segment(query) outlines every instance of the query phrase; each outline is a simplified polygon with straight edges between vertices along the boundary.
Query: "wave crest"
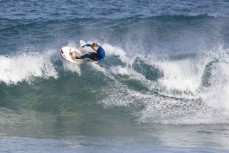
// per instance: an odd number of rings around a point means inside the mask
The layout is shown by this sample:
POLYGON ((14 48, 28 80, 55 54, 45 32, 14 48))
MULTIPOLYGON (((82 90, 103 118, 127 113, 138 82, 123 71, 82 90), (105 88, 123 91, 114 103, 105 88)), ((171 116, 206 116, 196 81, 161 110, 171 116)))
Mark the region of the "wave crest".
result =
POLYGON ((35 53, 24 54, 26 53, 23 54, 9 57, 10 56, 0 56, 0 71, 1 75, 0 78, 0 82, 3 82, 9 85, 11 84, 15 84, 18 82, 24 81, 31 82, 34 78, 35 77, 47 78, 51 77, 55 78, 59 77, 53 65, 50 60, 50 59, 51 58, 46 55, 42 55, 35 53))

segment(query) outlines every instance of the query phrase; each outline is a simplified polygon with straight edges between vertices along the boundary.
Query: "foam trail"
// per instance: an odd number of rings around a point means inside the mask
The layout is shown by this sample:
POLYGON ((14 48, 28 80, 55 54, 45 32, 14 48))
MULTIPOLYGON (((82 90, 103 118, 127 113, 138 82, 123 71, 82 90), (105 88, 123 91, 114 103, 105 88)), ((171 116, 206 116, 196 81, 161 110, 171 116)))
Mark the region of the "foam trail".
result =
POLYGON ((106 43, 102 45, 104 46, 103 47, 106 51, 106 55, 108 56, 117 55, 115 56, 125 57, 126 55, 125 51, 122 49, 118 47, 111 46, 111 45, 106 43))
POLYGON ((128 56, 125 51, 121 48, 113 46, 109 44, 105 43, 102 47, 104 48, 106 52, 106 56, 117 56, 122 62, 126 64, 131 65, 134 63, 135 59, 134 55, 132 58, 132 56, 128 56))
POLYGON ((132 74, 125 68, 120 66, 112 66, 110 69, 110 70, 113 74, 118 75, 118 74, 123 76, 132 74))
POLYGON ((69 71, 77 73, 77 74, 81 75, 81 72, 80 65, 82 62, 81 61, 77 61, 77 63, 75 64, 70 63, 66 61, 64 61, 63 66, 65 71, 69 71))
POLYGON ((145 78, 145 76, 137 72, 132 69, 127 67, 117 66, 112 66, 111 68, 110 66, 110 71, 115 75, 127 76, 131 78, 132 79, 138 80, 143 82, 143 81, 147 81, 145 78))

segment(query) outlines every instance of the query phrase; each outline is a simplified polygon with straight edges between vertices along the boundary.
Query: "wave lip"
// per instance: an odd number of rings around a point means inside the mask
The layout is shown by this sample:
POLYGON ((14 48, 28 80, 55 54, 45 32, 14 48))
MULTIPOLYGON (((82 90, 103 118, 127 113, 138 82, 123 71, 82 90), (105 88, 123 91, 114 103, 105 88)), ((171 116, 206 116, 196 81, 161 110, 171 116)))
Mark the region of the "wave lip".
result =
POLYGON ((34 53, 29 53, 31 54, 24 54, 8 57, 10 56, 0 56, 0 74, 1 74, 0 78, 0 82, 4 82, 8 85, 13 84, 17 84, 17 83, 22 81, 31 82, 34 78, 35 77, 49 78, 50 77, 57 78, 58 76, 56 71, 53 65, 47 57, 47 56, 34 53))

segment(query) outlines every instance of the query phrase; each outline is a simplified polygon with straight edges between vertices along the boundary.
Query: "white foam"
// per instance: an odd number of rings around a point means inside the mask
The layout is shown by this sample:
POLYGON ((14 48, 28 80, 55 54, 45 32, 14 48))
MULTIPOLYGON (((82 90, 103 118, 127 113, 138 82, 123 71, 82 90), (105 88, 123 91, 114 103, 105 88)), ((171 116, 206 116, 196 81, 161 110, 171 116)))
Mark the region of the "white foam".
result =
POLYGON ((80 63, 81 65, 82 61, 83 60, 78 60, 77 59, 76 64, 71 63, 67 61, 64 61, 63 64, 64 70, 74 72, 78 74, 79 75, 81 75, 80 63))
POLYGON ((102 67, 98 64, 94 62, 89 62, 88 64, 96 70, 101 72, 106 75, 106 69, 102 67))
POLYGON ((229 111, 229 70, 228 63, 220 62, 221 63, 216 63, 213 68, 211 74, 212 75, 210 79, 211 87, 208 87, 201 95, 203 96, 201 96, 204 100, 206 104, 210 107, 218 109, 225 110, 225 109, 229 111))
POLYGON ((135 57, 133 56, 127 56, 126 52, 121 48, 119 47, 111 46, 110 44, 105 43, 102 47, 104 48, 106 52, 106 56, 116 56, 124 63, 129 64, 127 65, 132 65, 135 60, 135 57))
POLYGON ((182 91, 190 91, 194 93, 198 88, 201 83, 201 77, 203 73, 204 69, 204 64, 203 66, 199 65, 196 61, 187 60, 186 58, 186 60, 174 61, 166 61, 159 63, 159 65, 162 70, 164 74, 164 77, 159 80, 159 83, 163 86, 165 86, 168 90, 172 90, 174 89, 182 91))
MULTIPOLYGON (((138 112, 131 112, 135 115, 139 116, 139 122, 147 122, 163 124, 210 124, 227 123, 229 120, 229 69, 228 67, 229 59, 224 53, 219 51, 219 49, 203 56, 195 57, 197 58, 174 60, 161 60, 150 57, 147 58, 138 56, 148 65, 157 66, 158 69, 163 72, 164 76, 158 80, 158 82, 147 80, 144 75, 135 71, 132 67, 135 57, 127 55, 123 49, 109 44, 103 44, 103 48, 105 49, 107 57, 115 55, 124 63, 123 65, 113 66, 108 68, 104 68, 94 63, 89 63, 88 65, 110 77, 115 75, 128 76, 124 79, 134 79, 140 82, 149 89, 153 86, 152 88, 158 89, 156 94, 151 92, 143 93, 134 90, 128 87, 128 85, 124 84, 117 79, 113 79, 115 83, 110 87, 106 87, 104 91, 108 96, 101 102, 107 107, 117 106, 122 107, 129 107, 130 105, 144 105, 144 108, 138 112), (214 65, 211 75, 210 81, 213 87, 202 88, 202 81, 207 65, 216 59, 220 59, 218 63, 214 65), (185 93, 181 95, 172 91, 180 91, 185 93)), ((67 68, 80 74, 80 65, 75 65, 75 67, 67 68)), ((82 46, 86 42, 81 42, 82 46)))
POLYGON ((111 67, 110 68, 111 72, 116 75, 118 75, 118 74, 123 76, 127 75, 131 75, 130 69, 128 72, 128 69, 124 67, 120 66, 113 66, 111 67))
POLYGON ((110 72, 116 75, 126 76, 129 78, 127 79, 135 80, 139 82, 141 82, 141 84, 149 89, 152 89, 153 86, 155 86, 155 82, 153 82, 149 80, 146 79, 144 75, 135 71, 130 67, 124 66, 126 67, 120 66, 113 66, 109 68, 110 72))
POLYGON ((24 54, 26 53, 14 56, 0 56, 0 82, 4 82, 8 85, 13 84, 15 84, 22 81, 26 81, 30 83, 34 78, 35 77, 47 78, 51 77, 55 78, 59 77, 53 65, 50 61, 50 54, 42 55, 35 53, 24 54))
POLYGON ((122 57, 126 56, 126 54, 123 49, 122 49, 118 47, 112 46, 109 44, 106 43, 101 46, 106 50, 106 55, 109 56, 115 55, 118 56, 122 57))
MULTIPOLYGON (((164 73, 164 77, 158 80, 157 88, 163 87, 162 90, 158 90, 158 95, 151 93, 143 93, 129 89, 127 85, 121 83, 116 81, 115 85, 110 89, 105 89, 109 96, 103 100, 104 106, 112 107, 113 105, 121 107, 128 107, 134 105, 141 104, 145 105, 144 109, 138 112, 131 112, 138 116, 140 122, 146 122, 164 124, 213 124, 228 123, 229 119, 229 67, 228 69, 229 62, 229 58, 225 51, 221 52, 219 48, 216 53, 215 50, 211 53, 194 58, 177 60, 172 61, 168 60, 147 61, 147 64, 155 66, 155 65, 164 73), (213 63, 211 74, 210 82, 212 85, 205 88, 202 87, 203 83, 202 77, 208 77, 203 75, 209 70, 205 68, 208 64, 217 60, 219 62, 213 63), (173 91, 177 90, 184 92, 184 96, 177 95, 177 92, 173 92, 171 98, 168 93, 173 91), (192 92, 191 96, 185 93, 187 91, 192 92)), ((131 66, 126 65, 124 66, 113 66, 109 68, 109 71, 115 75, 127 76, 130 77, 135 78, 143 83, 146 81, 143 75, 139 74, 131 68, 131 66)), ((124 58, 128 58, 125 54, 124 58)), ((141 59, 145 60, 143 56, 141 59)))

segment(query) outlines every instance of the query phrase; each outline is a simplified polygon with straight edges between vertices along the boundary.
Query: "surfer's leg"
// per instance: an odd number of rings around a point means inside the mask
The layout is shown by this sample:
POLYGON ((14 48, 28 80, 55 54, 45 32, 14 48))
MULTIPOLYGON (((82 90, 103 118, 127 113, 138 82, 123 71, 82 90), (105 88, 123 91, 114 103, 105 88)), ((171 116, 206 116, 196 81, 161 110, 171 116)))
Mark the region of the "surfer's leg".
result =
POLYGON ((85 55, 78 57, 76 55, 76 59, 81 59, 88 58, 89 54, 85 54, 85 55))
POLYGON ((78 57, 75 58, 77 59, 81 59, 88 58, 92 60, 97 61, 98 59, 98 54, 96 53, 88 53, 90 54, 86 54, 82 56, 78 57))
POLYGON ((88 58, 92 59, 90 60, 98 61, 99 57, 98 58, 98 54, 93 52, 94 53, 90 53, 88 56, 88 58))

